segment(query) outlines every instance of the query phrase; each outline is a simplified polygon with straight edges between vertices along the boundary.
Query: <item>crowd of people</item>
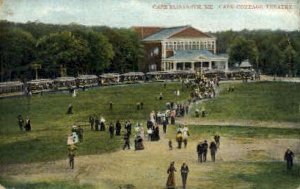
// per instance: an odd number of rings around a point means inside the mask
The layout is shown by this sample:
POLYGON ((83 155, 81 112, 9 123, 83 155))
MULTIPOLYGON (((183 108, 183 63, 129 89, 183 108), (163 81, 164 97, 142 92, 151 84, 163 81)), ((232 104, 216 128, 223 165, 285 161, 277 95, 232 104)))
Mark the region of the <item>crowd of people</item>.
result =
MULTIPOLYGON (((183 117, 189 113, 191 103, 192 103, 205 98, 214 98, 216 94, 216 89, 219 85, 219 81, 216 79, 198 79, 192 84, 193 90, 190 95, 191 99, 189 101, 180 103, 167 102, 164 111, 151 111, 148 118, 146 125, 147 130, 144 130, 143 124, 138 123, 133 127, 129 119, 122 123, 119 119, 114 122, 116 123, 110 122, 106 128, 106 121, 103 116, 91 115, 89 116, 88 120, 91 131, 108 131, 110 138, 113 139, 117 136, 123 136, 124 143, 122 149, 131 149, 130 142, 132 135, 134 135, 134 150, 145 150, 144 142, 146 133, 148 137, 148 141, 158 141, 161 139, 160 132, 162 126, 163 135, 167 133, 168 124, 175 125, 176 117, 183 117)), ((215 162, 218 149, 220 149, 220 135, 215 135, 210 143, 206 140, 200 140, 196 147, 197 158, 199 163, 207 162, 207 154, 210 150, 211 161, 215 162)), ((83 127, 75 125, 73 125, 71 129, 71 133, 68 137, 67 141, 68 149, 69 166, 74 169, 74 161, 77 149, 76 144, 83 142, 83 127)), ((176 135, 175 139, 177 143, 177 149, 187 148, 190 133, 189 128, 185 125, 179 125, 176 131, 176 135)), ((175 180, 174 176, 176 171, 175 162, 171 162, 169 167, 167 170, 168 176, 166 184, 167 188, 175 188, 175 180)), ((30 131, 31 129, 30 119, 28 118, 24 121, 23 117, 19 114, 18 119, 18 125, 21 131, 30 131)), ((183 188, 186 188, 187 179, 189 171, 189 166, 185 163, 183 163, 180 170, 183 188)), ((292 170, 294 154, 289 148, 285 153, 284 158, 287 162, 287 169, 292 170)), ((196 109, 196 117, 206 117, 205 107, 203 105, 200 111, 196 109)), ((73 114, 73 107, 70 103, 66 114, 73 114)), ((137 102, 137 110, 143 109, 143 102, 137 102)), ((173 144, 171 139, 168 143, 169 150, 173 150, 173 144)), ((113 103, 109 102, 109 110, 113 110, 113 103)), ((179 90, 175 90, 174 94, 178 96, 180 95, 179 90)), ((158 99, 163 100, 163 95, 161 92, 158 99)), ((234 88, 231 87, 229 91, 234 91, 234 88)))

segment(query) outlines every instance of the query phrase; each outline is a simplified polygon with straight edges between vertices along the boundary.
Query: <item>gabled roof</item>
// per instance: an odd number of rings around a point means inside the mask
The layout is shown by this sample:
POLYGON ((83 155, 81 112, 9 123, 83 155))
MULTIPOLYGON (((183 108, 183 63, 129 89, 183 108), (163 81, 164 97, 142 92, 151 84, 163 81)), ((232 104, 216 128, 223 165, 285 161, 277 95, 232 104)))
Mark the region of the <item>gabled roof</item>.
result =
POLYGON ((185 29, 186 29, 191 26, 179 26, 177 27, 165 28, 156 33, 153 34, 143 39, 142 41, 160 41, 166 39, 179 32, 184 30, 185 29))
POLYGON ((245 68, 252 67, 252 65, 250 64, 248 59, 243 61, 242 62, 239 67, 241 68, 245 68))
POLYGON ((163 28, 159 31, 143 39, 142 41, 146 42, 153 41, 160 41, 171 38, 172 37, 213 37, 200 31, 188 25, 186 26, 182 26, 166 28, 163 28))
POLYGON ((140 39, 143 39, 153 34, 158 32, 163 29, 165 29, 161 27, 145 26, 135 26, 137 27, 132 27, 134 31, 136 31, 138 34, 140 39))
POLYGON ((166 60, 199 60, 200 58, 209 59, 216 59, 227 60, 227 58, 213 54, 213 53, 207 50, 179 50, 181 51, 176 51, 176 54, 175 52, 174 56, 167 58, 166 60))

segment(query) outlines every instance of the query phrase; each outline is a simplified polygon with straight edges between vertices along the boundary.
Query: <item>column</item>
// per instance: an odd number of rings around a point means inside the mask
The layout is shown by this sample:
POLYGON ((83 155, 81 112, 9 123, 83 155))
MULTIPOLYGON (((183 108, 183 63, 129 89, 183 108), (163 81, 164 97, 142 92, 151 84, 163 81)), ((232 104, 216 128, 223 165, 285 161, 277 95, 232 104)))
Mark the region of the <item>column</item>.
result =
POLYGON ((228 71, 228 60, 226 60, 225 63, 225 71, 228 71))
POLYGON ((165 42, 163 41, 161 42, 162 50, 162 59, 165 58, 166 58, 166 49, 165 42))
POLYGON ((181 69, 185 70, 185 62, 183 62, 183 68, 181 69))
POLYGON ((203 68, 203 62, 201 60, 200 64, 201 62, 201 71, 203 68))
POLYGON ((191 62, 191 70, 195 71, 194 67, 194 63, 196 62, 191 62))
POLYGON ((212 63, 213 62, 209 61, 209 70, 212 70, 212 63))

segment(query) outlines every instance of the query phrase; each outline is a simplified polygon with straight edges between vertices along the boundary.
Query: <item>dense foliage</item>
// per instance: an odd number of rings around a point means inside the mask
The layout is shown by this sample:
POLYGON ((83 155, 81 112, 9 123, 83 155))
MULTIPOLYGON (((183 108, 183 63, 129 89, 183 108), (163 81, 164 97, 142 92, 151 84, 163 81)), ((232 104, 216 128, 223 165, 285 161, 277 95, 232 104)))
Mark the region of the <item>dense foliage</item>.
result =
POLYGON ((259 70, 263 73, 268 74, 285 76, 287 74, 290 76, 300 75, 300 31, 293 31, 289 32, 285 31, 256 30, 252 31, 246 30, 237 32, 235 31, 229 31, 213 33, 211 34, 217 37, 217 43, 218 53, 229 53, 229 62, 232 67, 235 63, 239 63, 245 59, 249 59, 250 63, 258 70, 259 70))
MULTIPOLYGON (((37 69, 40 77, 56 77, 63 74, 74 76, 80 74, 100 74, 104 72, 117 72, 122 73, 132 71, 147 71, 139 69, 143 67, 143 60, 144 54, 143 47, 136 33, 132 29, 116 28, 111 28, 103 26, 92 26, 90 27, 76 24, 62 25, 45 24, 37 22, 29 22, 25 24, 0 21, 0 46, 1 68, 1 81, 20 79, 24 80, 34 78, 35 74, 34 70, 37 69)), ((295 76, 300 74, 300 31, 295 31, 291 32, 262 30, 254 31, 243 30, 238 32, 232 31, 217 32, 211 34, 217 37, 217 48, 218 53, 229 53, 229 62, 231 66, 248 58, 255 68, 266 74, 295 76)))

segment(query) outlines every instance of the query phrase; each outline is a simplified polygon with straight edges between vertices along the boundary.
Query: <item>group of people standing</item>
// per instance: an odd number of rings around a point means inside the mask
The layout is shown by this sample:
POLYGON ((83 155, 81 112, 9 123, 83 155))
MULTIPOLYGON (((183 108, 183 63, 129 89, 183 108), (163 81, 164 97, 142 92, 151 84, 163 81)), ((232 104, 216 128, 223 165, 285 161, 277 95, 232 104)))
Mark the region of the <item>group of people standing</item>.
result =
POLYGON ((106 130, 105 123, 105 119, 103 117, 99 117, 95 115, 90 115, 89 117, 89 121, 91 129, 91 130, 100 131, 104 131, 106 130))
POLYGON ((198 161, 199 163, 206 162, 207 158, 208 147, 210 149, 211 159, 214 163, 215 162, 215 158, 218 147, 219 149, 220 143, 220 137, 219 135, 215 135, 214 137, 214 141, 211 141, 210 145, 209 146, 207 140, 201 141, 200 140, 197 146, 197 147, 198 161))
POLYGON ((23 115, 18 115, 17 120, 18 118, 18 124, 20 131, 23 131, 25 128, 25 131, 31 131, 31 125, 29 117, 26 118, 25 123, 24 125, 24 120, 22 116, 23 115))

